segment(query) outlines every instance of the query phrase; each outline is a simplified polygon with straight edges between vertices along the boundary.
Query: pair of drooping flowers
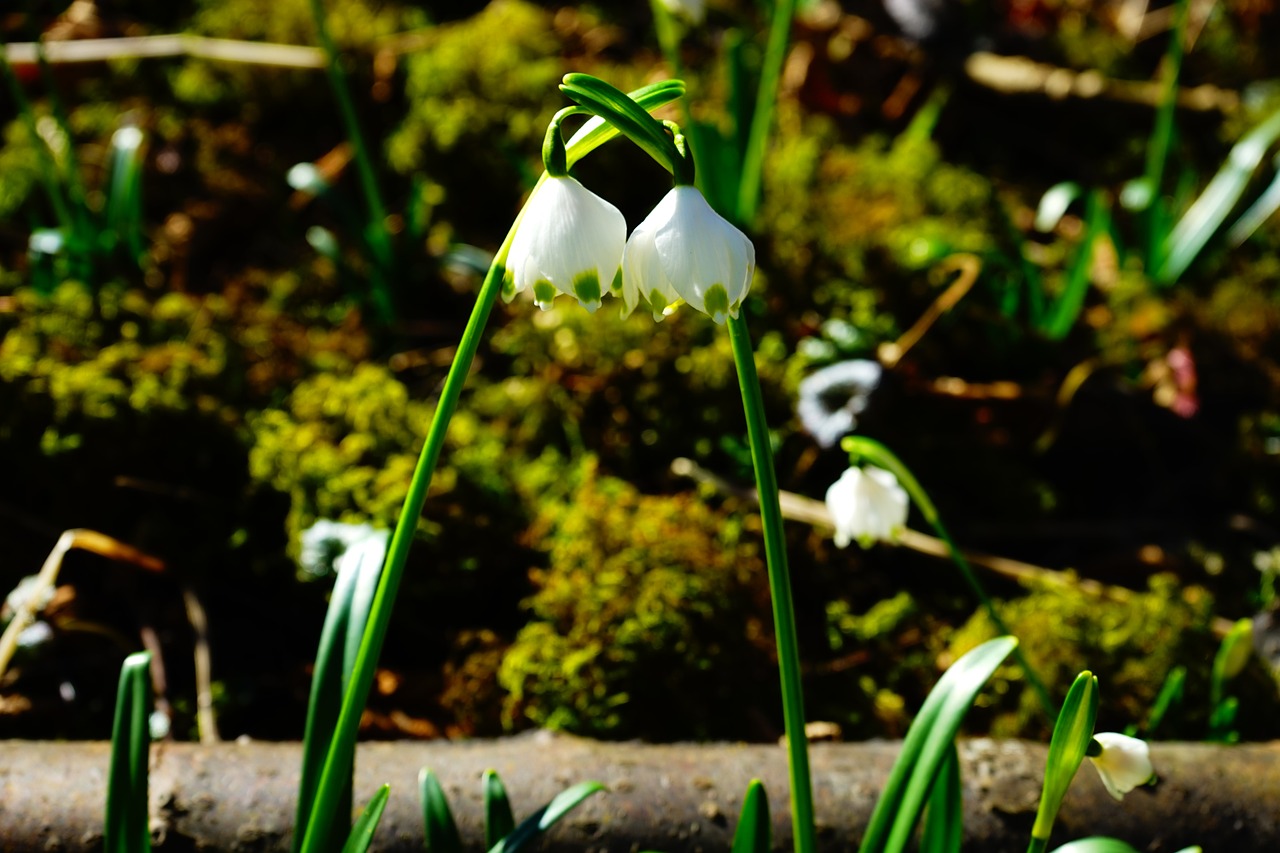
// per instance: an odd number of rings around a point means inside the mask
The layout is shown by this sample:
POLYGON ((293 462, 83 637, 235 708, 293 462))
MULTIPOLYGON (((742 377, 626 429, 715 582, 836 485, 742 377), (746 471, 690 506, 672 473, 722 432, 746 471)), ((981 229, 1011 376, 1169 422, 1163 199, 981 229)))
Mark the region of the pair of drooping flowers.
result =
POLYGON ((754 275, 755 251, 748 237, 714 211, 698 189, 677 176, 675 185, 627 239, 625 217, 614 205, 592 192, 567 172, 558 122, 552 123, 543 149, 547 176, 527 202, 508 254, 504 293, 508 298, 530 289, 536 305, 547 310, 559 292, 573 296, 590 312, 599 308, 606 293, 622 297, 625 317, 643 302, 659 320, 682 302, 724 324, 727 317, 736 317, 754 275))

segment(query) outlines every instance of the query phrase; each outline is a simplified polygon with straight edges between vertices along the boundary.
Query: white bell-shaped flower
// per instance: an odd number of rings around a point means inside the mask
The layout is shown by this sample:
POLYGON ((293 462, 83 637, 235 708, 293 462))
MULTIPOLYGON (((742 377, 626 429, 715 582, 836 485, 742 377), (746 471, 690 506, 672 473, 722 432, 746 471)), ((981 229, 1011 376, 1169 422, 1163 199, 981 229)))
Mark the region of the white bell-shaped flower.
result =
POLYGON ((908 512, 909 498, 892 473, 874 466, 850 467, 827 491, 826 504, 835 525, 834 543, 841 548, 856 540, 863 547, 868 547, 878 541, 893 542, 905 527, 908 512))
POLYGON ((728 316, 737 318, 739 307, 751 284, 755 266, 755 247, 744 234, 713 210, 699 190, 690 185, 680 185, 672 189, 633 232, 626 245, 623 257, 622 296, 627 314, 643 301, 650 305, 656 320, 679 299, 723 324, 728 316))
POLYGON ((615 206, 593 193, 571 176, 548 177, 528 201, 508 254, 507 267, 516 294, 532 288, 535 304, 544 309, 549 308, 558 291, 575 297, 589 311, 596 311, 605 293, 616 288, 626 236, 625 218, 615 206))
POLYGON ((1116 733, 1106 732, 1095 734, 1093 739, 1103 748, 1099 756, 1089 756, 1107 790, 1114 799, 1121 800, 1124 794, 1151 781, 1156 774, 1150 759, 1148 743, 1139 739, 1116 733))

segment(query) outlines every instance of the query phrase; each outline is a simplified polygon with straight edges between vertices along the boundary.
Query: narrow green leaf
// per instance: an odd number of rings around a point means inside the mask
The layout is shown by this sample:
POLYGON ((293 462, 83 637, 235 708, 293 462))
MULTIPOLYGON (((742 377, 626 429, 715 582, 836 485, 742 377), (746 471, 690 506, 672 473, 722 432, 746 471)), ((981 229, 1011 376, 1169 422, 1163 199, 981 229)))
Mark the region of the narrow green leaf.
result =
POLYGON ((1117 839, 1106 837, 1089 837, 1070 842, 1055 849, 1054 853, 1139 853, 1136 849, 1130 845, 1117 839))
POLYGON ((953 740, 930 794, 920 849, 921 853, 959 853, 963 838, 963 794, 958 757, 953 740))
POLYGON ((1239 141, 1229 152, 1226 162, 1168 236, 1164 246, 1164 260, 1155 277, 1158 282, 1166 285, 1175 282, 1194 261, 1240 199, 1253 175, 1270 147, 1280 136, 1280 109, 1239 141))
POLYGON ((515 830, 515 821, 506 789, 496 771, 485 770, 483 777, 486 849, 492 848, 515 830))
POLYGON ((113 237, 126 247, 133 263, 141 263, 144 253, 141 225, 142 193, 141 184, 143 168, 142 152, 144 137, 142 131, 135 127, 127 125, 116 130, 111 139, 112 162, 106 197, 106 220, 113 237))
POLYGON ((1034 840, 1043 843, 1047 842, 1059 809, 1072 780, 1085 757, 1092 739, 1099 701, 1096 678, 1088 670, 1079 674, 1070 689, 1056 721, 1047 756, 1044 785, 1032 833, 1034 840))
POLYGON ((342 853, 365 853, 371 844, 379 822, 387 804, 390 788, 389 784, 383 784, 370 801, 353 827, 346 843, 342 849, 342 853))
POLYGON ((545 806, 539 809, 519 824, 514 831, 489 849, 489 853, 516 853, 538 838, 546 831, 592 794, 606 789, 603 784, 594 781, 581 783, 563 791, 545 806))
POLYGON ((739 820, 735 832, 731 853, 769 853, 772 846, 770 814, 766 792, 761 781, 753 778, 750 782, 744 798, 739 820))
POLYGON ((976 647, 951 666, 930 693, 904 739, 902 750, 881 793, 860 848, 861 853, 891 853, 904 849, 915 828, 932 785, 965 716, 981 688, 1018 644, 1014 637, 999 637, 976 647))
POLYGON ((1066 285, 1049 310, 1044 333, 1050 340, 1060 340, 1066 337, 1074 326, 1083 306, 1090 283, 1090 275, 1097 242, 1109 233, 1111 220, 1108 203, 1105 194, 1098 190, 1093 190, 1088 197, 1084 235, 1067 273, 1066 285))
POLYGON ((1150 192, 1145 209, 1147 214, 1146 233, 1146 270, 1151 271, 1161 266, 1160 255, 1164 252, 1168 214, 1163 203, 1162 188, 1168 154, 1175 136, 1175 116, 1178 80, 1181 70, 1188 16, 1189 0, 1175 0, 1174 22, 1162 68, 1161 93, 1154 126, 1148 144, 1144 180, 1150 192))
POLYGON ((1226 237, 1228 244, 1235 248, 1249 238, 1256 230, 1280 208, 1280 154, 1273 159, 1272 167, 1277 171, 1271 182, 1255 201, 1240 217, 1227 233, 1226 237))
POLYGON ((1146 737, 1150 738, 1174 705, 1182 701, 1187 670, 1184 666, 1178 665, 1172 668, 1166 677, 1149 713, 1145 730, 1146 737))
POLYGON ((150 652, 140 652, 129 655, 124 661, 120 676, 113 728, 112 744, 104 825, 104 852, 109 853, 147 853, 150 849, 148 789, 148 772, 150 738, 149 723, 151 705, 150 652))
POLYGON ((419 775, 419 787, 423 810, 426 847, 427 853, 461 853, 462 847, 458 830, 446 797, 435 774, 429 768, 423 767, 419 775))
MULTIPOLYGON (((338 571, 317 650, 303 741, 303 759, 296 810, 293 850, 298 852, 303 840, 302 830, 309 821, 346 687, 369 615, 387 545, 386 531, 371 530, 370 534, 350 544, 338 560, 338 571)), ((346 833, 352 809, 351 784, 348 778, 334 810, 333 833, 346 833)))
POLYGON ((792 20, 795 14, 795 0, 777 0, 772 5, 769 34, 765 50, 747 144, 743 152, 736 217, 739 224, 749 228, 755 218, 760 198, 765 157, 768 147, 768 140, 777 103, 777 91, 787 51, 792 20))

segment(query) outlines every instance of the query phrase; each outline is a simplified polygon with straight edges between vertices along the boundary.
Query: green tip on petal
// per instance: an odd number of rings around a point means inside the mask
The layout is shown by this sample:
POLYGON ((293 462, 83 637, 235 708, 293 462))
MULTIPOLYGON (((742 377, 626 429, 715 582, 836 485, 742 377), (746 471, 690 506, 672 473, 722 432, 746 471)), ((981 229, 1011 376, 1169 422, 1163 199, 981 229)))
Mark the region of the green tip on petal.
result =
POLYGON ((716 284, 709 287, 704 296, 704 310, 718 324, 723 324, 731 312, 727 289, 722 284, 716 284))
POLYGON ((516 294, 514 276, 510 269, 504 268, 502 274, 500 295, 505 303, 510 303, 514 298, 516 294))
POLYGON ((670 308, 665 297, 656 289, 653 289, 647 301, 655 322, 661 322, 663 318, 671 313, 670 308))
POLYGON ((620 265, 611 283, 610 288, 610 292, 615 295, 620 295, 623 287, 622 272, 620 265))
POLYGON ((597 271, 589 270, 576 276, 573 282, 573 290, 581 305, 590 312, 594 312, 600 305, 602 296, 599 277, 597 271))
POLYGON ((555 287, 551 282, 544 280, 539 280, 533 286, 534 303, 544 310, 549 309, 553 302, 557 292, 555 287))

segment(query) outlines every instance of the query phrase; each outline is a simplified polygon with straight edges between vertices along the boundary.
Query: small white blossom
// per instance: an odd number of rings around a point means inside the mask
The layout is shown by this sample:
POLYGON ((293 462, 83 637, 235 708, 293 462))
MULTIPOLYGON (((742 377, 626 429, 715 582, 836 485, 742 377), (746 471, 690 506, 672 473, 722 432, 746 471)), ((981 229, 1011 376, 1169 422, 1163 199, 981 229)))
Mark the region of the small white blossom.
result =
POLYGON ((1155 774, 1150 758, 1148 744, 1142 740, 1115 733, 1105 732, 1095 734, 1094 739, 1102 748, 1101 755, 1089 757, 1108 792, 1117 800, 1121 800, 1124 794, 1151 781, 1155 774))
POLYGON ((834 543, 841 549, 856 539, 862 547, 868 547, 878 541, 895 541, 906 523, 909 497, 891 472, 872 466, 864 468, 850 467, 827 491, 826 504, 835 525, 834 543))
POLYGON ((616 207, 593 193, 571 176, 549 177, 529 200, 508 254, 507 267, 516 294, 532 288, 535 304, 544 309, 549 308, 558 291, 576 297, 589 312, 600 306, 604 293, 616 288, 626 235, 625 218, 616 207))
POLYGON ((648 303, 657 320, 680 300, 708 315, 717 323, 724 323, 727 317, 737 317, 739 307, 751 284, 755 266, 755 247, 745 235, 713 210, 698 189, 682 184, 672 189, 633 232, 623 252, 622 296, 627 314, 641 302, 648 303))

